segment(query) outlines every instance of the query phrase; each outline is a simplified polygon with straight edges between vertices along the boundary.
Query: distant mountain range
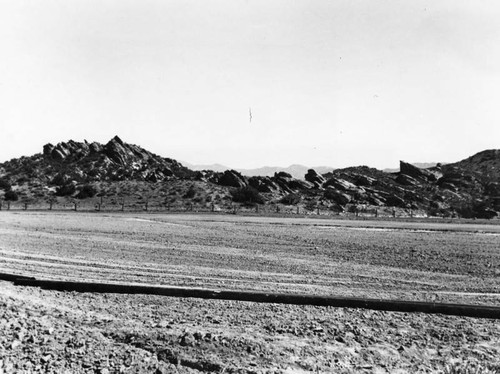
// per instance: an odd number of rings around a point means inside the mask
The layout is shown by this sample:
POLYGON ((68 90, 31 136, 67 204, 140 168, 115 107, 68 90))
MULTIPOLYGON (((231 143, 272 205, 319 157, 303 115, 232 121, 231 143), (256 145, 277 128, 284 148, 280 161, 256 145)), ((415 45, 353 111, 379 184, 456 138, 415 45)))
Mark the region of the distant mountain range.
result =
MULTIPOLYGON (((285 172, 293 176, 294 178, 303 179, 308 170, 312 169, 321 174, 332 172, 335 168, 327 166, 318 166, 310 167, 299 164, 293 164, 287 167, 273 166, 266 166, 258 168, 249 169, 237 168, 232 168, 218 163, 202 165, 192 164, 188 162, 182 161, 182 164, 194 171, 211 170, 217 172, 223 172, 227 170, 235 170, 246 176, 272 176, 278 172, 285 172)), ((420 168, 428 168, 436 166, 438 162, 425 163, 417 162, 411 164, 420 168)), ((387 168, 382 171, 389 173, 394 173, 399 172, 399 168, 387 168)))
POLYGON ((259 204, 277 209, 278 204, 310 211, 321 209, 337 212, 382 211, 405 214, 417 212, 422 215, 477 217, 487 218, 498 217, 500 210, 500 150, 485 150, 459 162, 444 164, 425 164, 421 167, 401 161, 399 170, 390 173, 365 166, 336 169, 321 167, 311 168, 300 165, 292 165, 286 168, 270 167, 255 169, 229 170, 222 165, 186 166, 175 160, 154 154, 137 145, 126 143, 116 136, 106 144, 70 141, 44 145, 41 153, 0 163, 0 210, 3 203, 18 202, 26 207, 30 204, 67 203, 104 201, 136 207, 147 207, 150 203, 160 207, 172 204, 231 209, 237 204, 248 206, 259 204))
POLYGON ((266 176, 270 177, 279 172, 285 172, 298 179, 303 179, 309 169, 313 169, 317 172, 321 174, 334 171, 334 167, 322 166, 310 167, 298 164, 293 164, 287 167, 271 166, 266 166, 258 168, 248 169, 237 168, 233 169, 227 166, 221 164, 199 165, 191 164, 187 162, 182 162, 182 164, 191 169, 196 171, 209 170, 217 172, 223 172, 227 170, 235 170, 245 176, 266 176))

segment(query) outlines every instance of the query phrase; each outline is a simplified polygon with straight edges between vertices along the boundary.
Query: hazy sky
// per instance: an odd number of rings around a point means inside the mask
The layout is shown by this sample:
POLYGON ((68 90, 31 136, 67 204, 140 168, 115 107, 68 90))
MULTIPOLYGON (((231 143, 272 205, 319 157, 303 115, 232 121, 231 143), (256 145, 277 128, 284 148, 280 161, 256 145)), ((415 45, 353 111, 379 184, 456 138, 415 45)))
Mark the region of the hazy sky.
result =
POLYGON ((457 161, 482 150, 500 147, 500 1, 432 0, 428 1, 326 0, 228 0, 222 1, 140 0, 0 0, 0 161, 41 152, 43 144, 70 140, 107 142, 114 135, 166 157, 199 164, 222 163, 232 167, 287 166, 296 162, 307 165, 397 167, 400 159, 412 162, 457 161))

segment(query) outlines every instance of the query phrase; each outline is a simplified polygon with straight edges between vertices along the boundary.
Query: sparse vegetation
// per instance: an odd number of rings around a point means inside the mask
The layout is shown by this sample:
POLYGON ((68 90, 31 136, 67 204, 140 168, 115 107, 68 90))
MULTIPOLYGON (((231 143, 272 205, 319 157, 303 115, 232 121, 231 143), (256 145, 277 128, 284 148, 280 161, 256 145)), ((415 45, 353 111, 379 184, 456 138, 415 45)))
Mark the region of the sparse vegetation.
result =
POLYGON ((248 205, 263 204, 265 200, 259 192, 254 188, 250 186, 242 187, 243 188, 234 189, 231 194, 232 194, 232 201, 242 203, 248 205))
POLYGON ((280 201, 280 203, 287 205, 295 205, 301 202, 301 198, 300 194, 287 194, 287 195, 283 197, 280 201))
MULTIPOLYGON (((94 192, 87 187, 74 190, 76 186, 91 185, 101 192, 100 184, 107 183, 106 192, 108 196, 115 186, 129 185, 120 191, 120 196, 130 198, 129 203, 133 207, 136 192, 149 194, 151 206, 160 206, 166 194, 171 194, 179 200, 200 204, 213 202, 206 197, 212 194, 214 203, 221 203, 221 208, 230 209, 230 200, 246 205, 265 204, 269 201, 285 205, 299 205, 299 209, 316 210, 317 202, 324 211, 346 211, 349 205, 383 210, 393 207, 402 216, 415 213, 419 216, 455 216, 469 218, 498 218, 500 214, 499 194, 500 190, 500 151, 493 150, 481 152, 465 160, 453 164, 439 165, 434 168, 424 169, 403 162, 399 173, 388 173, 368 167, 352 167, 334 170, 326 176, 308 172, 309 180, 296 179, 290 174, 280 171, 269 177, 247 177, 234 170, 221 173, 211 171, 195 172, 186 168, 174 160, 158 156, 140 147, 125 143, 116 137, 106 144, 70 142, 46 145, 43 153, 11 160, 0 165, 0 190, 7 191, 14 188, 21 197, 28 196, 36 201, 43 200, 53 186, 57 187, 56 196, 65 197, 73 196, 83 199, 93 196, 94 192), (221 198, 215 198, 217 192, 221 198)), ((273 205, 259 211, 273 210, 273 205)))

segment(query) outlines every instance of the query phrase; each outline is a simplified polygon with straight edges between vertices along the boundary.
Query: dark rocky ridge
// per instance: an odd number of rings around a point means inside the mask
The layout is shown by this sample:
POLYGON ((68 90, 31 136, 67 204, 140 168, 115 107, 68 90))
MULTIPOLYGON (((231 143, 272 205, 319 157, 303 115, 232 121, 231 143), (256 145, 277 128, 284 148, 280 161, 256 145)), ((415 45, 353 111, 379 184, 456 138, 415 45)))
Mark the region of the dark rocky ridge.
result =
POLYGON ((231 199, 236 190, 251 189, 261 194, 267 204, 297 205, 310 210, 319 207, 337 212, 382 209, 386 208, 409 212, 417 211, 429 215, 475 217, 490 218, 498 216, 500 209, 500 150, 486 150, 459 162, 422 169, 414 165, 400 161, 400 172, 388 173, 365 166, 338 169, 322 175, 314 170, 308 170, 303 179, 298 179, 285 172, 278 172, 271 176, 245 176, 234 170, 216 172, 208 170, 193 171, 174 160, 156 155, 136 145, 126 143, 116 136, 106 144, 71 141, 45 145, 41 154, 12 160, 0 164, 0 200, 14 200, 14 194, 22 201, 31 203, 49 200, 58 197, 66 200, 91 198, 96 195, 107 196, 113 191, 124 199, 134 195, 137 200, 143 199, 147 190, 148 198, 161 194, 161 201, 172 201, 176 198, 188 203, 231 205, 231 199), (165 195, 173 195, 172 188, 177 191, 175 196, 169 200, 165 195))

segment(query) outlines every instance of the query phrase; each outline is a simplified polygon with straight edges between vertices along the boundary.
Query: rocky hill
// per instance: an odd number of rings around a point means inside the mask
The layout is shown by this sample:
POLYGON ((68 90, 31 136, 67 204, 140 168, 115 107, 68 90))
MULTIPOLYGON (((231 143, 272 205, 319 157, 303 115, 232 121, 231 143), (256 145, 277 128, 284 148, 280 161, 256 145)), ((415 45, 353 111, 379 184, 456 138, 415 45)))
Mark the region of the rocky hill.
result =
POLYGON ((71 141, 45 145, 41 154, 11 160, 0 164, 0 202, 30 205, 51 204, 102 203, 105 198, 107 203, 135 208, 146 207, 151 204, 158 206, 191 206, 232 209, 236 206, 255 206, 293 209, 297 206, 302 212, 322 210, 337 213, 382 212, 395 215, 424 215, 492 218, 498 216, 500 209, 500 150, 487 150, 455 163, 423 168, 401 161, 399 172, 389 173, 365 166, 338 169, 322 174, 310 168, 301 179, 283 171, 277 172, 270 176, 246 176, 235 170, 220 172, 209 170, 193 171, 174 160, 156 155, 136 145, 124 143, 117 135, 106 144, 71 141))

